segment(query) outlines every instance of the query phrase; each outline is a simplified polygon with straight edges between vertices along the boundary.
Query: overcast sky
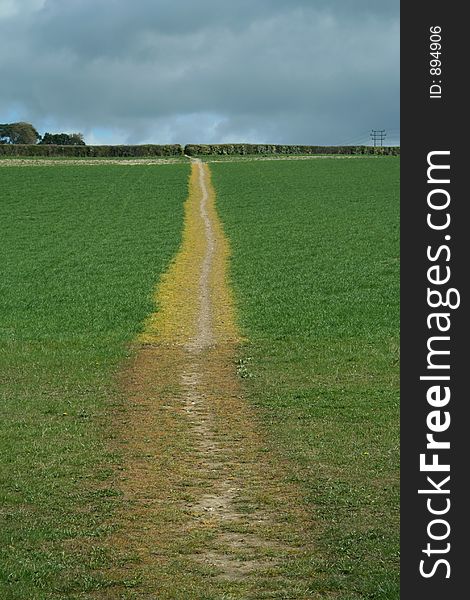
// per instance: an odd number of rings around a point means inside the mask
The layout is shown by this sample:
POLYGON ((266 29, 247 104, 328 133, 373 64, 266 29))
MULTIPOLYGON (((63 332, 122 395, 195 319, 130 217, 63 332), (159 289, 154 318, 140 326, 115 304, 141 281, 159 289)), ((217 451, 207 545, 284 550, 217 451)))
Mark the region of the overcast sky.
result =
POLYGON ((84 132, 87 143, 168 143, 253 142, 301 144, 365 143, 371 129, 387 129, 389 143, 399 142, 399 0, 0 0, 0 122, 31 121, 40 132, 84 132))

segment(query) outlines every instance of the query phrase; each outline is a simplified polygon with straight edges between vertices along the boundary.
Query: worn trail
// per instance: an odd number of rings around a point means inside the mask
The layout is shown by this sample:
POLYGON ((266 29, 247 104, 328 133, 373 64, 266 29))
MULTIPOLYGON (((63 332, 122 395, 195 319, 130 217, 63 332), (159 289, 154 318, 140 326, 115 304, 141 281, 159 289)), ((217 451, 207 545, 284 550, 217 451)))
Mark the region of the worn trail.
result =
POLYGON ((237 358, 241 342, 235 321, 233 300, 227 277, 229 247, 215 209, 215 196, 208 166, 195 160, 192 165, 182 245, 173 263, 156 290, 157 311, 149 319, 139 341, 140 349, 122 376, 123 386, 129 402, 115 418, 116 444, 124 459, 118 485, 124 496, 124 508, 119 515, 117 531, 111 536, 110 544, 121 565, 112 576, 116 582, 135 579, 136 590, 130 591, 111 585, 100 597, 147 598, 309 598, 308 584, 295 577, 295 564, 312 554, 305 536, 309 523, 295 486, 286 482, 286 468, 268 452, 255 415, 243 398, 242 380, 237 374, 237 358))

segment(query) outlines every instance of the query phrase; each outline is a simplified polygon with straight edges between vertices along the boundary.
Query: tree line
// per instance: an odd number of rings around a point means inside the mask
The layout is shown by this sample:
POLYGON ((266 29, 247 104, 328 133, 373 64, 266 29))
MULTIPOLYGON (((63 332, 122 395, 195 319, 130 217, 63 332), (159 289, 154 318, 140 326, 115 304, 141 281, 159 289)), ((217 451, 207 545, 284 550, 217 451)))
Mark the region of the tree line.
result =
POLYGON ((52 133, 46 132, 42 137, 31 123, 19 122, 18 123, 0 124, 0 144, 25 144, 29 145, 33 144, 46 145, 85 145, 84 137, 82 133, 52 133))

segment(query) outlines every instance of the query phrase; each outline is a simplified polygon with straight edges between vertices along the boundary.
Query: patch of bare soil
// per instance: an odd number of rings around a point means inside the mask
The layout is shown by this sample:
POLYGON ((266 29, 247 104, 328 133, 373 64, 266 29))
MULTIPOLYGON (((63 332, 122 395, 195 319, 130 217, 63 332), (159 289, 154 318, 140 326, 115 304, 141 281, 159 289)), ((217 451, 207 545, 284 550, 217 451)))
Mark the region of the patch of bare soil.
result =
POLYGON ((12 158, 10 159, 0 159, 0 167, 9 166, 19 166, 23 167, 42 166, 78 165, 86 166, 97 165, 132 165, 138 165, 171 164, 180 163, 182 159, 172 158, 159 158, 137 159, 85 159, 54 159, 40 158, 36 159, 28 158, 12 158))

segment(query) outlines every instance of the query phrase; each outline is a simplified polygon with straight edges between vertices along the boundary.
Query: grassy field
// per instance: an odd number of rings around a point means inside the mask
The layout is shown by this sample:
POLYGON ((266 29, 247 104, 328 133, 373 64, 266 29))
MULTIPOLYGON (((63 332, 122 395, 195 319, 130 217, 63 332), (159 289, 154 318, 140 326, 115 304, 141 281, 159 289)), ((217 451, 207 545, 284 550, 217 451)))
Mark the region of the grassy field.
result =
POLYGON ((311 558, 322 580, 316 591, 346 600, 398 598, 398 538, 399 500, 398 479, 399 409, 398 386, 399 313, 399 158, 362 158, 358 160, 330 160, 266 162, 211 164, 220 213, 232 246, 232 272, 242 328, 249 339, 240 356, 239 372, 245 379, 250 400, 258 406, 270 430, 272 451, 291 461, 292 478, 300 484, 317 526, 314 533, 319 554, 311 558))
POLYGON ((153 309, 152 297, 153 287, 179 246, 189 170, 188 165, 142 166, 103 166, 92 167, 3 167, 0 171, 1 188, 0 219, 2 258, 0 265, 0 348, 1 398, 0 451, 1 457, 0 598, 11 599, 78 598, 102 585, 100 573, 110 561, 99 542, 107 532, 105 524, 119 498, 117 491, 109 487, 110 465, 116 463, 116 457, 105 453, 106 417, 118 400, 114 375, 146 317, 153 309))
MULTIPOLYGON (((310 160, 236 161, 211 164, 219 212, 232 247, 231 271, 242 329, 248 340, 241 349, 237 368, 250 402, 257 407, 268 447, 288 469, 291 481, 299 486, 315 526, 305 536, 315 541, 315 554, 297 562, 289 577, 311 582, 311 595, 342 600, 397 600, 398 590, 398 158, 363 157, 346 160, 323 158, 310 160)), ((107 418, 124 407, 117 377, 147 316, 153 311, 152 290, 177 250, 181 237, 189 165, 60 165, 1 168, 0 231, 3 255, 0 264, 0 378, 1 382, 0 465, 0 598, 13 600, 93 597, 104 586, 140 594, 137 579, 111 581, 117 560, 106 543, 116 510, 123 507, 121 492, 112 485, 120 458, 110 452, 107 418)))

